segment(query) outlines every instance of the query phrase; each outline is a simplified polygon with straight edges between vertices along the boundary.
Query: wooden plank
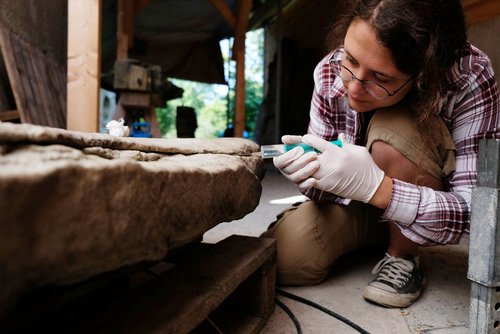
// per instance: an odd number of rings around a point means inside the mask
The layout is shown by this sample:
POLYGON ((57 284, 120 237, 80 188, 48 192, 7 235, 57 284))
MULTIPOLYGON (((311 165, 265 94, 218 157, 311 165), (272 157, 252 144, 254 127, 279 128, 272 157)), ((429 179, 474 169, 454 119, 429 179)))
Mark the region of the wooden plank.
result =
POLYGON ((125 107, 130 107, 149 108, 152 106, 151 97, 151 93, 147 92, 122 92, 119 99, 118 103, 125 107))
POLYGON ((33 68, 33 72, 37 77, 38 82, 37 89, 39 93, 39 102, 42 107, 46 112, 44 113, 46 117, 49 124, 65 124, 64 122, 65 120, 61 118, 59 113, 51 112, 55 105, 59 100, 55 97, 60 94, 59 90, 54 86, 50 79, 48 68, 44 64, 42 59, 38 57, 34 54, 33 50, 30 50, 30 54, 32 55, 29 59, 33 68), (53 92, 58 92, 54 95, 53 92))
POLYGON ((37 117, 37 124, 52 124, 53 119, 51 118, 50 113, 42 112, 37 112, 37 111, 50 109, 50 104, 47 100, 45 92, 46 88, 43 78, 35 62, 36 60, 31 49, 27 50, 29 57, 22 57, 21 53, 18 60, 22 61, 22 68, 24 69, 21 73, 23 77, 28 73, 33 75, 32 81, 24 77, 25 82, 28 83, 30 89, 30 93, 25 93, 28 100, 29 105, 32 106, 34 115, 37 117))
POLYGON ((101 37, 100 39, 102 11, 101 0, 68 0, 68 85, 67 94, 68 98, 67 105, 67 130, 93 132, 98 132, 99 126, 99 107, 100 75, 101 37))
MULTIPOLYGON (((53 315, 57 322, 63 322, 60 317, 64 317, 66 307, 70 308, 89 296, 104 291, 111 286, 116 286, 117 282, 127 280, 136 273, 144 270, 148 270, 154 263, 145 262, 136 264, 118 269, 114 271, 102 274, 84 281, 71 285, 59 285, 45 286, 35 290, 21 298, 19 303, 13 308, 8 317, 4 317, 0 323, 0 333, 29 333, 38 332, 42 329, 40 325, 42 323, 47 324, 46 319, 53 315), (34 324, 35 329, 29 324, 34 324)), ((50 333, 52 329, 45 331, 50 333)))
POLYGON ((9 31, 5 30, 0 30, 0 42, 2 49, 2 53, 19 114, 22 122, 54 127, 66 128, 65 115, 65 82, 63 82, 65 75, 63 68, 59 66, 39 50, 19 38, 9 31))
MULTIPOLYGON (((31 68, 27 66, 25 57, 23 55, 22 47, 20 47, 18 43, 16 43, 15 39, 11 38, 12 51, 13 51, 16 62, 17 71, 19 76, 19 84, 17 89, 22 96, 21 106, 18 109, 30 114, 31 123, 35 124, 46 125, 46 118, 39 114, 40 107, 37 102, 36 95, 34 88, 34 82, 29 79, 27 73, 31 72, 31 68)), ((19 101, 16 98, 16 103, 19 101)), ((37 78, 34 75, 33 78, 37 78)))
POLYGON ((182 263, 172 270, 154 280, 140 286, 129 295, 112 303, 96 320, 95 326, 89 326, 90 332, 100 332, 98 328, 118 328, 130 333, 187 333, 193 329, 221 304, 236 288, 270 258, 275 251, 275 241, 271 239, 260 239, 248 237, 232 236, 215 245, 202 244, 182 259, 182 263))
POLYGON ((42 71, 46 74, 44 75, 45 81, 45 86, 48 91, 51 92, 51 100, 50 98, 52 109, 57 112, 53 112, 55 120, 59 126, 57 127, 66 128, 66 117, 67 85, 67 78, 66 74, 62 68, 57 72, 52 70, 46 66, 42 66, 42 71))
POLYGON ((204 321, 209 315, 217 320, 217 324, 224 333, 258 333, 274 309, 274 299, 276 260, 276 243, 274 239, 233 235, 216 244, 198 244, 175 255, 173 269, 149 271, 150 278, 141 280, 128 288, 119 290, 115 294, 102 291, 97 298, 84 301, 80 304, 68 305, 63 309, 43 317, 43 323, 32 322, 26 326, 36 327, 42 333, 45 324, 52 332, 75 333, 189 333, 204 321), (220 311, 223 303, 228 306, 232 318, 227 328, 221 321, 223 316, 214 310, 220 311))
POLYGON ((22 86, 15 60, 15 56, 13 52, 14 47, 13 46, 10 39, 10 34, 6 30, 2 29, 0 32, 0 44, 2 49, 2 53, 5 63, 10 82, 15 100, 16 100, 17 107, 20 112, 21 121, 24 123, 33 123, 31 116, 29 113, 29 109, 27 109, 27 105, 24 101, 24 96, 22 93, 22 86))
POLYGON ((11 110, 9 111, 4 111, 0 112, 0 121, 8 121, 18 119, 20 118, 20 115, 18 110, 11 110))

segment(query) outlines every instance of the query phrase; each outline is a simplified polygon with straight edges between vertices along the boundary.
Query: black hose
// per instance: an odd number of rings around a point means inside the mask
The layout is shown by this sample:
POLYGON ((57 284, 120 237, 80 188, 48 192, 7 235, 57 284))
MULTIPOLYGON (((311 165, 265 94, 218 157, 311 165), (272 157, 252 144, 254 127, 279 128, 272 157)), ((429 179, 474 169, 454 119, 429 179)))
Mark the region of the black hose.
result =
POLYGON ((294 324, 297 331, 297 334, 302 334, 302 331, 300 323, 293 312, 289 309, 286 305, 276 298, 275 301, 275 302, 291 319, 294 324))
POLYGON ((330 310, 320 305, 302 297, 293 294, 280 289, 276 289, 277 294, 281 295, 285 297, 289 298, 313 307, 324 312, 325 313, 343 322, 354 329, 363 334, 370 334, 370 333, 353 322, 337 313, 330 310))

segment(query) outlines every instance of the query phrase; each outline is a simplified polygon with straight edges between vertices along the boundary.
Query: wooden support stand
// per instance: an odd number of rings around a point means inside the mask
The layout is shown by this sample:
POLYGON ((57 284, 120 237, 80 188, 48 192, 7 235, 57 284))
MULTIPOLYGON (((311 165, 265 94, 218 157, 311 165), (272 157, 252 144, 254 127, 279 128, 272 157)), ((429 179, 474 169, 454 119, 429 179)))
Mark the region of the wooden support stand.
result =
POLYGON ((126 288, 120 288, 117 282, 110 284, 115 291, 98 292, 99 298, 94 297, 68 305, 37 322, 30 321, 33 329, 42 332, 109 333, 259 333, 274 309, 275 272, 276 268, 276 245, 274 239, 239 236, 232 236, 216 244, 198 244, 175 255, 175 268, 158 271, 159 265, 148 270, 136 273, 148 278, 142 281, 134 279, 135 284, 131 284, 131 276, 125 281, 126 288))
POLYGON ((158 94, 154 94, 149 92, 121 92, 119 100, 117 110, 114 116, 115 119, 122 117, 129 123, 137 121, 142 117, 145 121, 150 123, 152 137, 157 138, 161 138, 161 133, 159 123, 156 114, 156 106, 161 105, 161 100, 158 94), (140 110, 140 114, 135 114, 129 110, 140 110))

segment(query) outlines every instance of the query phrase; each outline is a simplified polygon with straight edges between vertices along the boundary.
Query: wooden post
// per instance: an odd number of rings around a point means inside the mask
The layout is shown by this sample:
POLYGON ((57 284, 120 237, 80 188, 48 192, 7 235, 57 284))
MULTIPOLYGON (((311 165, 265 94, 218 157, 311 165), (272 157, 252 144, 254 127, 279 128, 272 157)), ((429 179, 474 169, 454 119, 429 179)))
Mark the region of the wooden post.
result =
POLYGON ((246 112, 245 105, 245 100, 246 96, 245 91, 246 86, 245 81, 245 57, 244 40, 243 43, 243 49, 237 50, 232 52, 236 52, 236 81, 235 102, 234 125, 234 137, 242 137, 245 126, 245 116, 246 112))
POLYGON ((118 0, 117 25, 117 59, 124 59, 128 58, 128 49, 132 46, 133 40, 133 26, 134 18, 133 16, 134 2, 129 0, 118 0))
POLYGON ((98 132, 99 126, 99 96, 100 84, 101 32, 102 0, 68 0, 68 60, 67 125, 68 130, 92 132, 98 132))
POLYGON ((212 5, 216 8, 225 19, 228 24, 235 29, 232 56, 232 60, 236 60, 236 84, 235 101, 234 128, 234 137, 242 137, 245 127, 245 45, 246 31, 248 26, 249 16, 251 10, 252 2, 251 0, 239 0, 238 5, 238 16, 235 18, 227 4, 222 0, 209 0, 212 5))
POLYGON ((117 59, 128 59, 128 50, 133 47, 134 37, 134 23, 136 14, 149 4, 151 0, 118 0, 117 21, 117 59))
POLYGON ((240 0, 238 13, 237 22, 233 47, 233 59, 236 60, 236 88, 235 99, 234 132, 234 137, 242 137, 245 127, 245 44, 246 32, 248 25, 249 14, 251 9, 252 1, 250 0, 240 0))

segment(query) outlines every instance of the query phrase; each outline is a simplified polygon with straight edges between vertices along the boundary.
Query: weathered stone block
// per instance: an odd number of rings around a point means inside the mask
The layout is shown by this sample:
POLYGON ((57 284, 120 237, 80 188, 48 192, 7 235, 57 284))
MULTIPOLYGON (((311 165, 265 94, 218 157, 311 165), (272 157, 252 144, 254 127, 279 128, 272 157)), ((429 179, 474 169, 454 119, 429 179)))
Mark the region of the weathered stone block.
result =
POLYGON ((118 138, 107 135, 75 132, 24 124, 20 125, 0 122, 0 287, 0 315, 21 295, 32 288, 47 284, 72 284, 99 274, 144 261, 160 260, 171 250, 200 239, 207 230, 222 222, 237 220, 254 210, 260 199, 263 167, 258 145, 248 140, 232 138, 210 140, 188 139, 172 139, 118 138))

